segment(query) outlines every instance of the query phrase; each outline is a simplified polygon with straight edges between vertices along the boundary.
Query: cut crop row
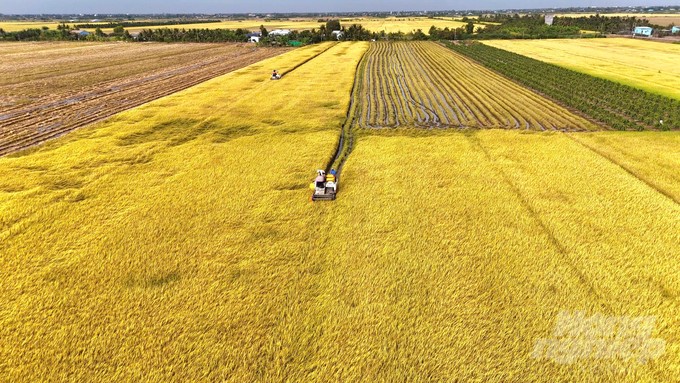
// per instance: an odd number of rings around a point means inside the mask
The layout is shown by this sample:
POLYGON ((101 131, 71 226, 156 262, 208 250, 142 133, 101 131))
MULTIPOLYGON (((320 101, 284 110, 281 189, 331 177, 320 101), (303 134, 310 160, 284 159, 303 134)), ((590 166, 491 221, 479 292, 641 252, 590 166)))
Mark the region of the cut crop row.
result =
POLYGON ((363 127, 375 128, 407 126, 424 127, 458 127, 548 129, 571 130, 592 130, 596 126, 548 100, 502 77, 467 58, 450 51, 438 44, 425 42, 395 43, 381 42, 372 44, 367 55, 360 99, 364 105, 358 118, 358 124, 363 127))

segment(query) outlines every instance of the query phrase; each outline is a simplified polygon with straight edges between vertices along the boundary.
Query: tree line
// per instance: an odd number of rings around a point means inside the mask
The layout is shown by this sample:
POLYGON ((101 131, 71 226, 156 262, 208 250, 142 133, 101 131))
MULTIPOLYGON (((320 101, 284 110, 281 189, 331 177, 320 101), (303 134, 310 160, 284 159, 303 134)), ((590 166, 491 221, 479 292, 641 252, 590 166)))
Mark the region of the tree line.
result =
POLYGON ((250 31, 243 29, 229 30, 231 29, 190 29, 168 28, 160 28, 156 29, 147 29, 140 31, 135 40, 144 42, 148 41, 165 42, 244 42, 248 41, 248 35, 250 31))
POLYGON ((595 15, 578 17, 560 17, 556 16, 553 21, 553 25, 560 26, 576 27, 583 30, 594 31, 602 33, 610 33, 612 34, 625 32, 628 33, 636 26, 649 26, 659 28, 659 26, 654 25, 645 19, 639 19, 635 17, 622 16, 603 16, 599 15, 595 15))
MULTIPOLYGON (((588 37, 599 37, 605 33, 614 33, 622 30, 629 31, 635 26, 650 25, 648 21, 631 17, 586 16, 577 18, 555 17, 552 25, 545 25, 544 15, 496 15, 482 15, 474 22, 485 23, 484 27, 475 28, 475 24, 472 19, 465 19, 466 25, 455 28, 438 28, 432 25, 427 34, 419 29, 405 33, 401 32, 369 31, 360 24, 343 25, 336 19, 326 21, 317 28, 301 31, 291 31, 287 36, 270 35, 264 26, 260 27, 261 45, 311 44, 332 40, 360 41, 381 40, 456 40, 479 39, 530 39, 588 37), (581 30, 595 31, 601 33, 582 35, 581 30), (333 31, 340 31, 339 35, 333 31)), ((150 23, 156 25, 161 22, 139 22, 100 24, 83 24, 71 26, 61 23, 56 31, 44 27, 40 29, 29 29, 17 32, 7 32, 0 30, 0 39, 21 41, 32 40, 96 40, 117 39, 168 42, 247 42, 251 32, 245 29, 167 28, 143 29, 136 37, 125 31, 125 25, 139 26, 144 23, 150 23), (75 28, 91 27, 96 29, 92 36, 86 36, 70 33, 75 28), (114 27, 113 33, 104 34, 102 28, 114 27)), ((193 20, 185 22, 195 22, 212 23, 220 20, 193 20)), ((167 21, 167 23, 179 23, 183 21, 167 21)))

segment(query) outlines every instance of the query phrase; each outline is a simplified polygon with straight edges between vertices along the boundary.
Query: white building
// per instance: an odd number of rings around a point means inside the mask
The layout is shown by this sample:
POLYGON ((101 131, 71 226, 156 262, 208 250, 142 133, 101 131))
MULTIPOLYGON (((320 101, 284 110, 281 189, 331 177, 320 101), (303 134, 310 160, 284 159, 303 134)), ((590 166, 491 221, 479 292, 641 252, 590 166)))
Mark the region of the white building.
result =
POLYGON ((635 27, 633 34, 635 37, 636 35, 643 36, 648 36, 646 37, 652 36, 653 32, 653 29, 654 28, 641 26, 642 27, 635 27))
POLYGON ((338 30, 333 30, 331 34, 336 40, 340 40, 344 34, 342 31, 338 30))
POLYGON ((259 43, 261 38, 261 34, 259 33, 249 33, 248 35, 247 33, 248 41, 248 42, 257 43, 259 43))
POLYGON ((271 31, 267 34, 270 36, 286 36, 290 34, 292 32, 288 29, 276 29, 271 31))
POLYGON ((553 14, 546 14, 545 17, 545 24, 551 26, 553 25, 553 23, 555 15, 553 14))

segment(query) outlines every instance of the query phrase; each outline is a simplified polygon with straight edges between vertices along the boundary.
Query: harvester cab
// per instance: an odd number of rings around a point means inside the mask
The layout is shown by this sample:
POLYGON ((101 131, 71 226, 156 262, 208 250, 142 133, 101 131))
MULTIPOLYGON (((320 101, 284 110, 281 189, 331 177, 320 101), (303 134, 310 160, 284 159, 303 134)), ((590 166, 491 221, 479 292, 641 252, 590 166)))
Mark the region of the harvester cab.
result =
POLYGON ((333 170, 328 174, 323 170, 317 170, 317 176, 313 184, 314 189, 314 193, 312 196, 312 201, 330 200, 334 200, 336 196, 337 188, 337 180, 335 171, 333 170))

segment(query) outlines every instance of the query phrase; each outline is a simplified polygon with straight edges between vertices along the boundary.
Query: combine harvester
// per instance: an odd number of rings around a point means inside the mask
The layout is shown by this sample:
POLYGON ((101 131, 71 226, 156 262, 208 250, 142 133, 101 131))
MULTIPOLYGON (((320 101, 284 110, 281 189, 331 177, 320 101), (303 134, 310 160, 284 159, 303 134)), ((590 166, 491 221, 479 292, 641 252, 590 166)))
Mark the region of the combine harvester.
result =
POLYGON ((314 192, 312 196, 312 201, 330 201, 335 200, 337 191, 337 183, 336 172, 333 168, 328 175, 324 170, 317 170, 317 176, 314 182, 310 186, 310 188, 313 188, 314 192))

